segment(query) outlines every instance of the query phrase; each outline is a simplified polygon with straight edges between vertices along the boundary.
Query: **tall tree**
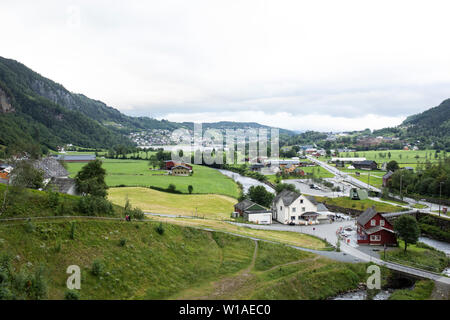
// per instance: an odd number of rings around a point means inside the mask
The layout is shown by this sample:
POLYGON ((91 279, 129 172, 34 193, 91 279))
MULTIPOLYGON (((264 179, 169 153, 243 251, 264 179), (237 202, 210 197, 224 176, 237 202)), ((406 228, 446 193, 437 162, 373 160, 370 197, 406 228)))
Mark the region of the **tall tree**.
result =
POLYGON ((106 170, 102 166, 102 161, 97 159, 86 164, 77 174, 75 178, 76 183, 77 191, 84 194, 106 198, 107 193, 108 188, 105 181, 106 170))
POLYGON ((406 252, 408 244, 413 244, 417 242, 419 237, 420 232, 418 224, 415 218, 411 216, 407 215, 403 215, 395 220, 394 225, 394 229, 397 233, 400 238, 404 241, 405 245, 405 252, 406 252))
POLYGON ((251 186, 248 191, 248 198, 252 201, 261 205, 265 207, 270 207, 273 199, 274 195, 265 189, 264 186, 251 186))

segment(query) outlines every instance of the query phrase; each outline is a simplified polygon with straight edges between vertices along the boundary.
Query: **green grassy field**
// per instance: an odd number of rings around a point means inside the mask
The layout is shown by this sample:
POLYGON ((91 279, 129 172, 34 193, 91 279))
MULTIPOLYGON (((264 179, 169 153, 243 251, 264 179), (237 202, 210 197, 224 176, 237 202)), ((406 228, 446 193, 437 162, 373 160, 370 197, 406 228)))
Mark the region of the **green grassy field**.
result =
MULTIPOLYGON (((178 190, 184 193, 188 193, 188 186, 193 185, 193 193, 198 194, 218 194, 230 196, 236 198, 240 195, 237 184, 230 178, 226 177, 216 170, 203 166, 193 165, 193 176, 172 176, 164 175, 162 170, 150 170, 147 160, 127 160, 103 159, 103 167, 107 170, 106 182, 109 187, 122 186, 132 186, 134 187, 141 186, 145 187, 154 186, 162 188, 167 188, 170 184, 174 184, 178 190)), ((68 169, 72 177, 87 163, 68 163, 68 169)))
MULTIPOLYGON (((306 173, 314 173, 314 177, 317 178, 330 178, 334 177, 334 175, 325 169, 319 166, 315 166, 317 167, 302 167, 301 169, 306 173)), ((276 177, 276 175, 266 175, 267 179, 268 178, 269 182, 275 183, 276 177)), ((312 176, 308 175, 310 176, 299 177, 295 177, 291 176, 287 178, 289 179, 308 179, 312 177, 312 176)), ((282 179, 285 180, 287 179, 282 179)))
MULTIPOLYGON (((435 158, 435 150, 419 150, 415 151, 411 150, 383 150, 381 151, 362 151, 346 153, 341 153, 338 157, 364 157, 368 160, 374 160, 380 165, 384 162, 388 162, 394 160, 398 162, 401 167, 409 166, 414 167, 419 163, 424 163, 427 161, 434 162, 439 160, 435 158), (385 157, 380 156, 380 154, 386 154, 385 157), (388 153, 391 153, 391 158, 388 157, 388 153)), ((319 160, 326 161, 332 158, 324 157, 320 157, 319 160)))
POLYGON ((349 264, 339 263, 278 244, 256 243, 252 240, 216 232, 205 231, 168 224, 163 225, 164 232, 160 234, 156 230, 159 223, 118 222, 114 221, 76 221, 74 239, 69 238, 71 221, 35 222, 33 232, 22 225, 16 224, 14 228, 5 224, 0 224, 0 248, 3 264, 8 260, 12 267, 8 269, 12 274, 6 285, 8 292, 22 298, 33 298, 26 295, 25 285, 17 279, 29 278, 38 269, 42 270, 44 293, 41 298, 63 299, 66 291, 67 269, 68 265, 78 265, 81 270, 81 289, 79 293, 81 299, 222 299, 242 298, 261 299, 323 299, 353 288, 366 277, 364 264, 349 264), (101 266, 98 274, 92 273, 94 262, 101 266))
POLYGON ((327 198, 323 197, 315 196, 317 201, 332 205, 338 206, 344 208, 354 209, 364 211, 370 207, 375 206, 375 210, 378 212, 398 212, 406 209, 399 206, 380 202, 369 199, 361 200, 352 200, 348 197, 327 198))
POLYGON ((231 214, 234 210, 233 206, 237 203, 237 199, 221 195, 199 194, 192 195, 184 194, 175 194, 139 187, 128 187, 124 188, 110 188, 108 191, 108 198, 114 203, 124 207, 126 196, 132 204, 147 212, 183 215, 197 215, 201 217, 216 219, 229 219, 231 214))

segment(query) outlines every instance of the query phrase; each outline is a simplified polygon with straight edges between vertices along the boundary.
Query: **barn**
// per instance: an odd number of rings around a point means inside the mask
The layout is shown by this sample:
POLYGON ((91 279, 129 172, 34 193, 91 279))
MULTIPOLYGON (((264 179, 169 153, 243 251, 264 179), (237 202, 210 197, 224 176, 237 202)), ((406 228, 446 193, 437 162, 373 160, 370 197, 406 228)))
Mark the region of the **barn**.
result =
POLYGON ((395 233, 393 229, 393 225, 384 217, 380 213, 376 212, 374 208, 369 208, 358 217, 357 222, 357 243, 364 245, 378 245, 395 246, 397 245, 397 241, 395 233))

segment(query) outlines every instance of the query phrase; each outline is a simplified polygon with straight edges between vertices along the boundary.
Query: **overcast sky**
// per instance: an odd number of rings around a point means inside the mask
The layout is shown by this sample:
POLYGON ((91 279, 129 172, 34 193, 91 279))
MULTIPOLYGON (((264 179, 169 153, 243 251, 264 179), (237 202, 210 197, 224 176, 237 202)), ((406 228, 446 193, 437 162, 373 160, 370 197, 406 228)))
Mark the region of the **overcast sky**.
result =
POLYGON ((398 125, 407 116, 437 105, 450 96, 450 1, 380 0, 376 1, 316 0, 312 1, 248 0, 130 1, 0 0, 0 56, 18 60, 44 76, 64 85, 67 89, 104 102, 130 115, 142 115, 176 121, 212 122, 224 120, 249 121, 296 130, 334 131, 384 127, 398 125))

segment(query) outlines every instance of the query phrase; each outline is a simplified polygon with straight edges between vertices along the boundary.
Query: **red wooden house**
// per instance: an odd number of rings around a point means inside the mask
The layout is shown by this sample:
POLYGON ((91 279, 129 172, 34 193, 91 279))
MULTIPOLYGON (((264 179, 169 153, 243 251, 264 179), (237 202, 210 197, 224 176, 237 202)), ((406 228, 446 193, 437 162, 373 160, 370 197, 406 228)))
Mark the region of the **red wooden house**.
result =
POLYGON ((379 213, 376 212, 374 208, 369 208, 358 217, 357 222, 357 244, 379 245, 383 245, 392 246, 397 245, 396 235, 393 229, 393 225, 384 217, 379 213))

